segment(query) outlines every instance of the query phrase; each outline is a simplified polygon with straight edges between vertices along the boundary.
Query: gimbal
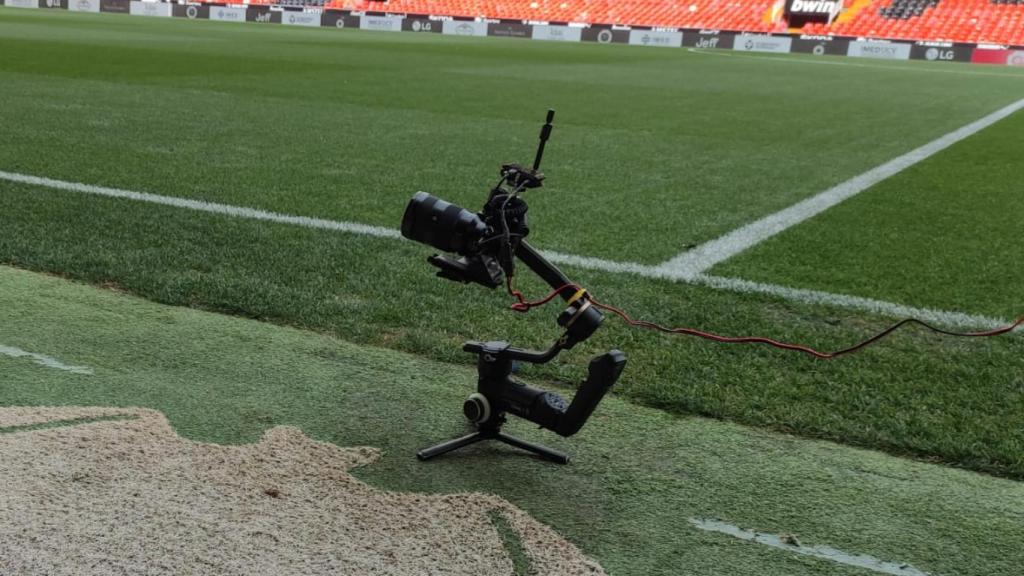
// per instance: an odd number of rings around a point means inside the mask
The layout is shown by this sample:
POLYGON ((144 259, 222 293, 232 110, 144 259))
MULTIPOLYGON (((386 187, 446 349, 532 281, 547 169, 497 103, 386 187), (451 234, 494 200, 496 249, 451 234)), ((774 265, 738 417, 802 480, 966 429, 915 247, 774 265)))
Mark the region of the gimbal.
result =
POLYGON ((560 463, 567 463, 569 459, 565 454, 509 436, 500 431, 508 413, 519 416, 566 437, 578 432, 607 392, 617 380, 626 363, 625 354, 615 349, 590 361, 588 378, 580 386, 571 404, 555 393, 535 388, 511 378, 514 361, 543 364, 591 336, 603 322, 603 315, 591 302, 588 293, 578 287, 525 241, 529 229, 527 223, 528 204, 518 195, 525 189, 541 187, 545 176, 538 171, 545 143, 550 134, 554 111, 549 111, 532 169, 511 163, 502 165, 500 182, 491 192, 483 209, 478 215, 420 191, 410 202, 403 217, 402 233, 406 237, 461 256, 457 259, 435 254, 427 260, 439 269, 438 276, 451 280, 477 283, 492 288, 500 286, 503 275, 513 277, 515 261, 519 260, 539 276, 567 302, 567 307, 556 319, 565 332, 546 351, 533 351, 514 347, 505 341, 466 342, 463 351, 477 354, 478 383, 476 392, 465 401, 462 412, 478 429, 474 433, 419 451, 416 456, 425 460, 483 440, 494 439, 560 463))

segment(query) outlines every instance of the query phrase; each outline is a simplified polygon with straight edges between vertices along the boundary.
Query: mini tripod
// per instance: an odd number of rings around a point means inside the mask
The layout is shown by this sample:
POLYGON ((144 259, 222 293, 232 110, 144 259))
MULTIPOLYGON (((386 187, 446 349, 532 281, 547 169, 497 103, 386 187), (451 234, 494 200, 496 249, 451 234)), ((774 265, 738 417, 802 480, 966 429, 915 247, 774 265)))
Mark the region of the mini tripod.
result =
MULTIPOLYGON (((463 413, 477 428, 477 432, 418 451, 417 458, 424 460, 485 440, 495 440, 533 453, 547 460, 564 464, 568 463, 569 455, 504 434, 501 429, 509 412, 567 437, 579 431, 609 389, 615 384, 627 360, 622 352, 613 350, 590 361, 588 378, 579 388, 571 404, 555 393, 535 388, 512 378, 513 361, 542 364, 550 361, 562 351, 589 337, 604 319, 601 313, 591 306, 584 290, 574 290, 567 309, 558 317, 558 323, 567 330, 548 350, 541 352, 516 348, 504 341, 468 342, 462 347, 464 351, 478 354, 478 391, 468 397, 463 406, 463 413)), ((561 273, 532 249, 525 241, 518 245, 517 256, 529 266, 557 285, 570 285, 561 273)))

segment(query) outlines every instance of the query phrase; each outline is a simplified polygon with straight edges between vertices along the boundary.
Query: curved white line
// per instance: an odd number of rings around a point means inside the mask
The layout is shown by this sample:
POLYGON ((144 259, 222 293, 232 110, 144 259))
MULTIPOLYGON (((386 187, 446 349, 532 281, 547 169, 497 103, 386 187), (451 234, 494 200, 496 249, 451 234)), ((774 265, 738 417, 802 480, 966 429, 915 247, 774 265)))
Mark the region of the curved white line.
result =
POLYGON ((0 355, 18 358, 26 357, 31 359, 38 364, 50 368, 67 371, 71 373, 89 375, 93 374, 93 370, 89 367, 68 365, 52 357, 36 353, 29 352, 19 348, 4 345, 0 344, 0 355))

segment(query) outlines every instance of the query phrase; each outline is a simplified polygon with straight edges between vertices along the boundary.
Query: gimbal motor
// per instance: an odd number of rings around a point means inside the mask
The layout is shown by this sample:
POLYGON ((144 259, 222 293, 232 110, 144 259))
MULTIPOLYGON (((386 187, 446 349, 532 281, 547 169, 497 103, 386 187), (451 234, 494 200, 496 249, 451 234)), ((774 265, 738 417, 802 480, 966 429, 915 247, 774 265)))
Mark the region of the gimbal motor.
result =
POLYGON ((591 302, 588 292, 578 287, 526 242, 529 229, 527 218, 528 205, 520 195, 524 190, 542 187, 544 177, 539 168, 545 144, 550 135, 554 111, 549 109, 532 169, 510 163, 501 165, 499 182, 490 192, 482 210, 475 213, 421 191, 408 203, 400 229, 405 237, 457 255, 457 258, 435 254, 427 260, 439 269, 438 276, 463 283, 474 282, 493 289, 500 286, 504 278, 512 279, 517 259, 537 274, 568 303, 557 322, 565 331, 546 351, 534 351, 517 348, 504 341, 467 342, 462 349, 478 355, 478 390, 464 402, 463 413, 477 427, 477 432, 421 451, 416 456, 424 460, 485 439, 494 439, 532 452, 552 461, 568 463, 568 456, 545 447, 523 441, 505 434, 500 430, 507 414, 513 414, 567 437, 577 433, 618 378, 626 362, 624 354, 616 349, 593 359, 590 364, 588 377, 580 386, 571 404, 555 393, 536 388, 512 378, 513 362, 543 364, 592 335, 602 323, 603 315, 591 302))

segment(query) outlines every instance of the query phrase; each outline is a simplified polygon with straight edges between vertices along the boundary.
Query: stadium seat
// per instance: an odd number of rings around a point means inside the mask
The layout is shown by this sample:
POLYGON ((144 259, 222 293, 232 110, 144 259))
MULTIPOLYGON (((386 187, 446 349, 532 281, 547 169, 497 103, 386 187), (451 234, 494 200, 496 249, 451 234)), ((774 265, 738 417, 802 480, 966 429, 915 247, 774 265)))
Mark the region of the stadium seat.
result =
POLYGON ((1024 44, 1024 0, 883 0, 870 8, 862 11, 848 21, 834 24, 829 30, 835 34, 901 39, 1017 45, 1024 44))
MULTIPOLYGON (((775 0, 405 0, 249 0, 250 5, 276 3, 296 6, 301 5, 359 11, 385 11, 393 13, 428 14, 558 22, 620 24, 680 28, 698 28, 768 33, 789 31, 785 19, 772 18, 775 0)), ((846 0, 846 10, 832 24, 810 23, 795 31, 811 34, 831 34, 879 38, 1024 45, 1024 0, 846 0)))
POLYGON ((774 0, 694 0, 681 2, 670 0, 394 0, 383 3, 366 0, 331 0, 326 7, 336 9, 386 11, 397 13, 439 14, 457 16, 588 23, 623 24, 688 28, 706 28, 768 32, 786 30, 785 22, 764 22, 764 16, 774 4, 774 0))

